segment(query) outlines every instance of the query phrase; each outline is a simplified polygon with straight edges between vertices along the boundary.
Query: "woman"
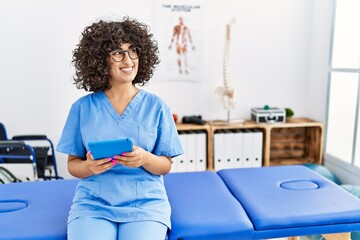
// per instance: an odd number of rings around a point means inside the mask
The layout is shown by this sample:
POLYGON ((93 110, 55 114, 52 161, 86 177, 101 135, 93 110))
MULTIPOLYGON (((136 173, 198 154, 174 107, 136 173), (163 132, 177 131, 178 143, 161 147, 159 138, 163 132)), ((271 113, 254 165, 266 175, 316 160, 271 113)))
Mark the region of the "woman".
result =
POLYGON ((137 84, 142 86, 152 78, 155 67, 159 62, 157 45, 149 31, 148 26, 126 16, 121 22, 111 22, 99 21, 85 28, 82 37, 73 54, 73 61, 76 71, 74 79, 77 88, 94 92, 79 99, 72 105, 57 148, 58 151, 68 154, 68 170, 74 176, 81 179, 77 187, 68 220, 68 239, 81 239, 162 240, 166 238, 167 229, 171 227, 170 218, 170 208, 162 177, 170 171, 172 157, 182 154, 182 149, 170 109, 160 98, 134 86, 137 84), (94 141, 118 139, 120 138, 130 138, 134 143, 133 151, 109 158, 94 160, 86 144, 94 141))

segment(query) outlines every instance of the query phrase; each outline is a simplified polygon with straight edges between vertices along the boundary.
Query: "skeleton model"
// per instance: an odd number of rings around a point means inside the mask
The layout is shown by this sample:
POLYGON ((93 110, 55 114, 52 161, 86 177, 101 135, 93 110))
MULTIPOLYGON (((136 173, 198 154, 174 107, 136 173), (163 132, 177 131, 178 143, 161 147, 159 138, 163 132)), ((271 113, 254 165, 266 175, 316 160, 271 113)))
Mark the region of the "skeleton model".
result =
POLYGON ((226 37, 224 54, 223 63, 223 70, 224 86, 219 87, 216 89, 216 93, 220 99, 223 106, 227 111, 227 121, 230 121, 230 110, 231 110, 235 107, 234 94, 234 89, 230 86, 229 75, 229 68, 230 46, 230 40, 231 26, 235 23, 235 19, 233 19, 230 23, 226 25, 226 37))

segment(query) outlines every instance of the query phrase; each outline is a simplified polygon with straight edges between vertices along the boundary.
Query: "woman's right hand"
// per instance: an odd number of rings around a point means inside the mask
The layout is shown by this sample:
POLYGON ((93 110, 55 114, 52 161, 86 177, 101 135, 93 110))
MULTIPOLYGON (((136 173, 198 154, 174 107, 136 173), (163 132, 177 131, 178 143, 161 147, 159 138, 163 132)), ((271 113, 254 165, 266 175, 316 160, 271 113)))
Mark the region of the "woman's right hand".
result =
POLYGON ((86 153, 87 160, 86 158, 86 163, 88 167, 92 173, 97 175, 107 171, 116 165, 116 162, 111 158, 106 158, 102 159, 94 160, 92 155, 90 151, 86 153))
POLYGON ((89 151, 86 155, 86 160, 82 159, 77 156, 71 155, 68 156, 68 165, 67 163, 69 173, 73 176, 79 178, 86 178, 91 176, 95 174, 100 174, 110 169, 116 165, 116 162, 110 158, 106 158, 97 160, 94 160, 92 155, 89 151))

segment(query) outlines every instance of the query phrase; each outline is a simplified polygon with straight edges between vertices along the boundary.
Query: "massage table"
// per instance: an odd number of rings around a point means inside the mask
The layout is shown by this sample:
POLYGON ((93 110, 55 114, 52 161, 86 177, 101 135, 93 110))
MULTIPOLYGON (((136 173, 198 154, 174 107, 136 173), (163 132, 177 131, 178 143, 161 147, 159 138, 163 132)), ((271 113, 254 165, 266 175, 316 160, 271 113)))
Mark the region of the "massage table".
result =
POLYGON ((66 227, 67 219, 75 189, 78 180, 55 180, 53 181, 41 181, 14 183, 4 184, 0 185, 0 240, 45 240, 66 239, 66 227))
MULTIPOLYGON (((360 200, 333 183, 304 166, 280 166, 273 167, 230 169, 224 169, 218 172, 207 171, 203 172, 172 173, 165 176, 165 184, 172 209, 172 229, 169 233, 169 240, 245 240, 287 237, 317 234, 322 234, 328 240, 335 240, 349 239, 349 232, 360 231, 360 200)), ((0 239, 13 240, 28 240, 33 239, 66 240, 66 225, 67 217, 78 180, 57 180, 16 183, 0 185, 0 239)))

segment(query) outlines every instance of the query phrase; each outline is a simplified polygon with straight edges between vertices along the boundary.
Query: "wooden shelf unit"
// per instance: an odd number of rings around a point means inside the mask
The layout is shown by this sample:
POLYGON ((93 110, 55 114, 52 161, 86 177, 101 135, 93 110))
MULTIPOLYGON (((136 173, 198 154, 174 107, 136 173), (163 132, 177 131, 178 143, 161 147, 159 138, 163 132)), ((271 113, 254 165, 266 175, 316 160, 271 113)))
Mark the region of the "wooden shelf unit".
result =
POLYGON ((322 164, 323 152, 323 124, 308 118, 288 118, 286 123, 264 124, 259 124, 251 120, 247 120, 243 123, 233 123, 209 121, 206 125, 186 124, 177 123, 177 128, 179 132, 184 131, 205 131, 207 134, 207 170, 214 170, 214 135, 217 130, 248 129, 257 129, 263 132, 263 166, 286 165, 310 163, 322 164))
POLYGON ((265 133, 264 150, 263 156, 264 158, 264 166, 279 165, 286 165, 308 163, 322 164, 323 140, 323 124, 306 118, 289 118, 286 123, 269 125, 264 126, 266 134, 265 133))

